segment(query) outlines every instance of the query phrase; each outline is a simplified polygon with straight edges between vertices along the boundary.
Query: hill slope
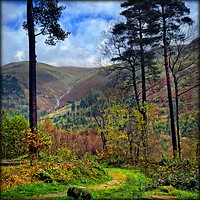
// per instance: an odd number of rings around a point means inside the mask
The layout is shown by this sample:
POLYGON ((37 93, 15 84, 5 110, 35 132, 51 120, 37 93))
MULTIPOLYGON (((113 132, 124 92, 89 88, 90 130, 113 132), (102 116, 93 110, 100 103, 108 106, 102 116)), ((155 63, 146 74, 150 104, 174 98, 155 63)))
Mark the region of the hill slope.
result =
MULTIPOLYGON (((79 100, 86 95, 86 82, 89 85, 91 90, 95 87, 99 87, 101 83, 97 68, 90 68, 68 67, 64 67, 60 68, 52 66, 42 63, 37 63, 37 98, 38 106, 40 110, 54 110, 60 108, 60 101, 62 106, 67 105, 67 101, 74 101, 79 100), (88 80, 93 80, 92 85, 88 83, 88 80), (98 76, 98 79, 94 78, 98 76)), ((28 80, 29 72, 28 66, 28 62, 14 62, 1 67, 2 73, 2 108, 13 108, 21 110, 23 108, 27 107, 28 103, 29 84, 28 80), (15 107, 17 102, 17 108, 15 107)))

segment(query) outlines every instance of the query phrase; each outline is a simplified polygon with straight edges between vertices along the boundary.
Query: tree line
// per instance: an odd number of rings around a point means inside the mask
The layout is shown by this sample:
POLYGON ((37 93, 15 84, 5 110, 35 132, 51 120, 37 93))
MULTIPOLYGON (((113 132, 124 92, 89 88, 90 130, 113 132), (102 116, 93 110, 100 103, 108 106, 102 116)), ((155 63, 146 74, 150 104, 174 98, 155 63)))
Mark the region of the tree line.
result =
POLYGON ((158 57, 158 51, 162 52, 163 62, 165 69, 169 107, 171 130, 172 137, 173 155, 176 156, 178 152, 180 159, 181 157, 181 147, 179 123, 179 96, 198 86, 198 81, 191 83, 186 77, 192 74, 198 78, 197 64, 198 62, 198 56, 191 53, 186 55, 185 42, 187 38, 186 32, 182 31, 183 26, 191 27, 193 23, 192 19, 188 16, 191 11, 185 6, 184 2, 177 0, 151 0, 133 1, 129 0, 122 3, 121 6, 124 10, 120 13, 124 18, 124 20, 111 26, 109 33, 104 34, 106 39, 101 48, 103 55, 110 60, 113 64, 105 69, 108 73, 115 73, 117 79, 116 83, 123 83, 123 90, 132 95, 136 103, 137 109, 142 116, 142 120, 144 121, 142 128, 142 135, 141 139, 144 147, 144 155, 147 156, 147 141, 148 139, 146 130, 148 118, 147 117, 147 110, 145 106, 147 102, 147 92, 158 84, 158 79, 160 71, 159 67, 156 63, 156 57, 158 57), (171 73, 173 79, 175 88, 176 110, 176 123, 175 121, 175 117, 172 93, 172 86, 171 73), (184 90, 184 86, 188 86, 187 90, 184 90))
MULTIPOLYGON (((157 80, 160 71, 157 67, 155 60, 156 53, 155 49, 162 48, 162 52, 166 75, 166 83, 167 87, 172 137, 173 151, 174 157, 179 149, 179 157, 181 157, 181 150, 179 133, 178 108, 178 99, 180 95, 187 91, 179 89, 180 80, 190 71, 195 69, 196 60, 191 62, 190 58, 185 57, 185 53, 180 44, 179 49, 170 48, 176 43, 184 42, 186 35, 181 30, 182 25, 187 24, 190 26, 193 22, 188 16, 190 12, 183 2, 178 0, 140 0, 130 1, 122 2, 121 6, 124 10, 120 14, 124 17, 125 21, 114 24, 109 33, 102 49, 103 54, 110 57, 112 62, 115 64, 105 69, 109 73, 114 71, 116 76, 118 77, 117 82, 124 86, 125 90, 133 97, 133 101, 136 105, 137 110, 142 117, 141 138, 143 145, 144 156, 147 156, 147 142, 148 138, 147 133, 147 125, 148 119, 147 112, 147 92, 157 83, 154 81, 152 86, 152 80, 157 80), (171 72, 175 84, 176 96, 176 124, 175 121, 174 110, 172 98, 171 79, 170 74, 171 72), (185 66, 184 60, 188 60, 188 65, 185 66)), ((28 30, 29 44, 29 118, 31 131, 33 135, 37 135, 37 113, 36 90, 36 65, 35 38, 39 35, 46 35, 48 39, 44 40, 47 45, 56 45, 57 41, 66 39, 70 33, 62 29, 58 21, 65 7, 58 5, 58 0, 27 0, 27 21, 23 25, 24 29, 28 30)), ((32 156, 37 152, 37 146, 30 145, 29 151, 32 156)), ((190 85, 191 90, 197 85, 190 85)))

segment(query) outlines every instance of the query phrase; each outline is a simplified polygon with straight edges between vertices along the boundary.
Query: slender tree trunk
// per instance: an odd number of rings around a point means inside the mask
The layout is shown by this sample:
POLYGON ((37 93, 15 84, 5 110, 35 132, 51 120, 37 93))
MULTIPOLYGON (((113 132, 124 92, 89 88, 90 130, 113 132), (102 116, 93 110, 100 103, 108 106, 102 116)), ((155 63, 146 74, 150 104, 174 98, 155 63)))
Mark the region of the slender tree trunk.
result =
POLYGON ((101 132, 101 136, 103 144, 103 150, 106 149, 106 143, 107 141, 103 132, 101 132))
POLYGON ((143 40, 142 29, 142 24, 141 20, 139 20, 139 24, 140 30, 139 29, 140 41, 140 56, 141 68, 142 84, 142 105, 143 107, 141 111, 142 111, 143 118, 144 122, 144 126, 142 132, 142 140, 144 149, 144 153, 145 159, 147 156, 147 132, 146 128, 147 122, 147 118, 146 109, 144 108, 146 100, 146 85, 145 70, 144 53, 143 45, 142 40, 143 40))
POLYGON ((176 119, 177 131, 178 147, 180 161, 182 159, 182 155, 181 142, 180 130, 179 123, 179 103, 178 88, 178 84, 174 76, 175 89, 176 103, 176 119))
POLYGON ((35 44, 34 24, 33 17, 33 13, 32 8, 33 10, 32 0, 28 0, 27 3, 27 22, 28 26, 29 46, 29 118, 31 131, 33 135, 33 140, 35 140, 36 141, 31 144, 30 145, 29 150, 30 154, 34 154, 37 153, 37 146, 33 144, 36 142, 37 145, 37 110, 36 91, 36 63, 35 44))
POLYGON ((135 94, 135 97, 137 105, 139 111, 141 111, 140 106, 140 102, 137 88, 136 79, 136 75, 134 66, 130 63, 130 64, 132 68, 132 72, 131 70, 132 74, 132 81, 135 94))
POLYGON ((171 126, 172 142, 173 148, 173 155, 175 156, 177 153, 177 143, 176 134, 175 125, 174 114, 173 105, 172 96, 170 80, 169 70, 168 61, 168 51, 167 47, 166 30, 166 23, 164 15, 164 7, 162 6, 163 24, 163 38, 164 54, 164 58, 166 74, 167 88, 168 92, 169 108, 170 112, 171 126))
POLYGON ((130 157, 131 162, 133 162, 133 133, 131 132, 128 133, 129 143, 130 157))

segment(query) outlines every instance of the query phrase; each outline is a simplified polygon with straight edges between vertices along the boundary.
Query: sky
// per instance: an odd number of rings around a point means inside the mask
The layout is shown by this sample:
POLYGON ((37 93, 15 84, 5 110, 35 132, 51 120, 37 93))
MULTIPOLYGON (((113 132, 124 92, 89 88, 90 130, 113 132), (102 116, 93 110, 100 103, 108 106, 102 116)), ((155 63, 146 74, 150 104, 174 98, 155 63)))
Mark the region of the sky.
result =
MULTIPOLYGON (((58 67, 72 66, 87 67, 98 67, 98 59, 100 54, 99 47, 105 40, 102 33, 108 29, 111 23, 118 22, 123 18, 118 14, 121 12, 120 1, 60 1, 59 5, 63 5, 67 7, 63 12, 59 22, 64 30, 71 33, 65 41, 58 42, 56 46, 48 46, 44 43, 45 37, 41 35, 36 38, 36 46, 37 62, 43 62, 58 67)), ((23 22, 26 21, 26 1, 1 1, 1 66, 13 62, 24 61, 28 61, 28 36, 26 31, 22 27, 23 22)), ((190 16, 194 21, 198 21, 199 17, 199 1, 185 1, 186 6, 190 8, 191 13, 190 16)))

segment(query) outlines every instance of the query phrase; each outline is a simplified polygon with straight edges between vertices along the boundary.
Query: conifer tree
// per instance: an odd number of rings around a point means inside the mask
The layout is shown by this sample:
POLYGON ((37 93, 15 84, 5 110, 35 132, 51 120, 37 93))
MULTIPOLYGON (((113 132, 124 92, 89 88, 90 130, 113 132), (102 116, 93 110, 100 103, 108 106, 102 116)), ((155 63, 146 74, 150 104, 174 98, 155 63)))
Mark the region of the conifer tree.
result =
MULTIPOLYGON (((68 36, 69 33, 64 31, 61 27, 58 21, 64 8, 63 6, 58 7, 58 0, 27 0, 27 22, 24 22, 23 27, 26 30, 28 30, 29 44, 29 118, 31 131, 33 134, 36 141, 37 139, 37 110, 36 87, 36 66, 35 37, 39 35, 46 35, 49 37, 44 41, 48 45, 56 45, 56 41, 63 40, 68 36), (40 30, 36 33, 38 26, 40 30)), ((31 144, 29 150, 30 154, 34 154, 37 153, 37 146, 31 144)))
POLYGON ((168 47, 170 44, 172 40, 172 38, 176 38, 180 37, 179 32, 180 34, 180 28, 182 24, 186 23, 190 23, 193 21, 187 16, 190 12, 189 10, 182 1, 176 0, 154 0, 157 5, 157 13, 159 13, 159 17, 158 15, 156 21, 160 26, 160 35, 162 38, 163 47, 164 51, 164 62, 165 64, 166 78, 168 95, 169 105, 171 124, 171 129, 172 139, 173 151, 174 157, 177 153, 177 145, 176 132, 174 114, 172 95, 171 88, 171 83, 169 70, 168 55, 168 47))
POLYGON ((145 107, 147 102, 146 87, 146 80, 147 76, 151 73, 155 75, 159 72, 155 67, 153 57, 154 59, 153 47, 156 45, 159 38, 158 34, 159 30, 158 28, 158 24, 154 23, 156 14, 154 9, 154 4, 149 0, 137 0, 133 1, 129 0, 121 4, 121 7, 126 9, 119 14, 125 17, 125 22, 122 22, 115 24, 111 31, 110 43, 107 43, 107 47, 105 52, 106 54, 109 48, 112 52, 114 46, 116 51, 111 60, 123 63, 122 65, 118 65, 112 69, 119 72, 125 79, 130 78, 124 82, 127 82, 129 87, 131 82, 134 91, 137 108, 143 116, 144 126, 142 132, 142 137, 141 139, 143 143, 144 153, 146 157, 148 149, 147 144, 147 135, 146 130, 147 116, 145 107), (139 83, 142 85, 142 98, 140 99, 139 83))

